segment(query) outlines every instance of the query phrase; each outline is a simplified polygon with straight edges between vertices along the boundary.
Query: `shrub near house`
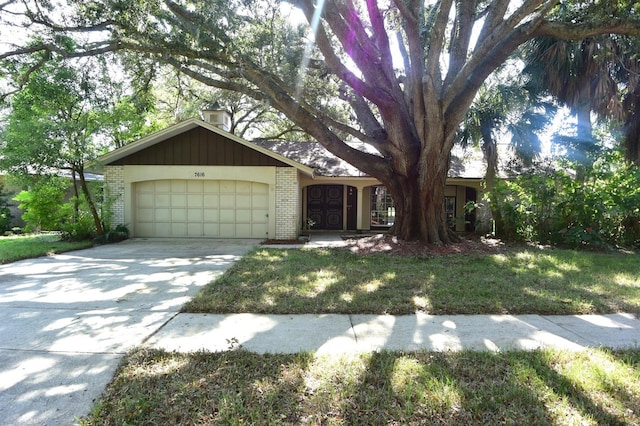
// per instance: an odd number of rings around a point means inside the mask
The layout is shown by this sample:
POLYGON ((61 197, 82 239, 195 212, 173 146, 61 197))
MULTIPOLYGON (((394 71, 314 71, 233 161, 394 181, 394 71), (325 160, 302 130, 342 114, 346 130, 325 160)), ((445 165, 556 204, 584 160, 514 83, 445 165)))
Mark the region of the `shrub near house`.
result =
POLYGON ((588 247, 623 246, 640 248, 640 168, 624 163, 619 153, 606 153, 585 170, 584 180, 576 179, 563 170, 544 170, 524 173, 511 180, 499 182, 496 186, 492 199, 493 209, 500 214, 502 229, 498 229, 499 235, 509 238, 578 247, 588 247))
MULTIPOLYGON (((29 232, 52 231, 61 231, 64 239, 76 241, 91 240, 96 237, 96 230, 92 215, 83 196, 73 196, 72 185, 69 179, 61 177, 41 177, 30 182, 29 189, 21 191, 14 199, 19 202, 18 208, 23 211, 22 218, 25 223, 25 231, 29 232)), ((100 190, 96 186, 94 190, 100 190)))

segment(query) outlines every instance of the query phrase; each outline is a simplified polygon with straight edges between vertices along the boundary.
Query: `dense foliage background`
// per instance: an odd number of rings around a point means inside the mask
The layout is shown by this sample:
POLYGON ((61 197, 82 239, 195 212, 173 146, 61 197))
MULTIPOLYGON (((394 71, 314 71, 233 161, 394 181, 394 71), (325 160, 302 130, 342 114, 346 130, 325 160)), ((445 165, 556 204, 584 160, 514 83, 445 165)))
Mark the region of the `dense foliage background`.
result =
POLYGON ((561 169, 554 168, 547 164, 522 173, 514 178, 498 181, 491 197, 491 204, 498 217, 496 232, 505 238, 513 240, 524 240, 568 246, 577 248, 587 246, 594 247, 623 246, 640 248, 640 169, 625 161, 618 151, 604 151, 589 166, 562 160, 557 165, 565 166, 561 169), (575 169, 581 169, 584 175, 577 179, 575 169))

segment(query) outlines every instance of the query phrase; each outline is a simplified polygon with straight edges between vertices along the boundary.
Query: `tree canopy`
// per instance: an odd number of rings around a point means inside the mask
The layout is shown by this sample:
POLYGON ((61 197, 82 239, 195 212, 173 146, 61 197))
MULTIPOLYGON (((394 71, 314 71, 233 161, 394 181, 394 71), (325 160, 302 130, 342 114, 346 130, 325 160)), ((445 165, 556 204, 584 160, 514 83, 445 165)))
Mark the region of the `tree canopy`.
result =
POLYGON ((12 109, 5 126, 0 133, 0 146, 2 153, 0 160, 0 169, 22 176, 39 175, 56 175, 63 170, 69 171, 75 183, 79 177, 81 190, 90 208, 98 235, 104 234, 98 212, 86 183, 84 171, 85 163, 96 157, 98 146, 94 143, 93 138, 100 128, 100 115, 95 96, 95 82, 84 72, 54 61, 50 61, 34 71, 22 90, 12 98, 12 109))
POLYGON ((55 55, 66 58, 126 50, 168 65, 209 86, 241 93, 275 108, 333 153, 379 180, 388 188, 396 204, 396 222, 391 232, 402 238, 445 244, 452 239, 442 205, 450 155, 457 131, 482 84, 521 44, 540 36, 574 40, 605 34, 640 35, 640 3, 634 1, 598 2, 535 0, 514 1, 504 0, 375 0, 210 0, 204 1, 170 0, 123 1, 113 0, 67 0, 64 8, 54 8, 49 1, 27 0, 0 4, 0 18, 4 23, 20 21, 26 30, 39 31, 43 39, 38 43, 8 45, 0 55, 4 75, 13 75, 17 90, 25 76, 16 74, 18 62, 31 60, 28 71, 55 55), (345 141, 357 139, 375 147, 377 155, 358 150, 345 141), (289 5, 301 11, 307 21, 304 25, 291 18, 289 5), (69 38, 74 40, 73 46, 62 43, 69 38))
POLYGON ((594 141, 591 116, 593 112, 602 119, 608 119, 622 127, 624 132, 624 146, 627 158, 638 163, 637 149, 639 141, 634 118, 637 101, 637 94, 640 89, 640 59, 637 55, 639 38, 605 34, 580 40, 564 40, 546 37, 539 37, 527 43, 523 58, 527 64, 524 71, 536 83, 532 85, 533 91, 542 94, 548 93, 558 101, 571 109, 577 117, 577 132, 572 144, 576 146, 577 151, 587 151, 593 148, 594 141))
POLYGON ((67 173, 72 178, 75 197, 84 199, 91 214, 97 235, 102 235, 104 231, 99 213, 85 179, 85 166, 110 147, 129 142, 147 133, 146 128, 154 129, 153 122, 146 122, 149 107, 146 101, 136 101, 135 96, 124 94, 120 83, 110 78, 102 63, 94 58, 84 58, 79 62, 73 63, 51 59, 30 72, 30 76, 20 91, 11 97, 11 107, 0 131, 0 170, 11 174, 26 182, 41 181, 52 182, 53 192, 63 197, 62 188, 52 178, 67 173))

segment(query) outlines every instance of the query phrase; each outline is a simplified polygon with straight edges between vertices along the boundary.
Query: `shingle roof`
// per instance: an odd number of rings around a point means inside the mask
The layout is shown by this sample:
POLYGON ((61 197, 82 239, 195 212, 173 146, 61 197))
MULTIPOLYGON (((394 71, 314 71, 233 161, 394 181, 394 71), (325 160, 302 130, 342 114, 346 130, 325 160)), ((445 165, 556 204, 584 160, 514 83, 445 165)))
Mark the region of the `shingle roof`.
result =
MULTIPOLYGON (((255 144, 314 169, 316 175, 334 177, 351 177, 366 176, 364 173, 352 165, 329 152, 319 142, 263 141, 253 141, 255 144)), ((358 146, 359 150, 364 148, 358 146)), ((372 154, 376 151, 370 151, 372 154)))
MULTIPOLYGON (((307 141, 294 142, 288 141, 268 141, 254 140, 253 143, 276 153, 314 169, 317 175, 331 177, 361 177, 366 175, 354 166, 327 151, 320 143, 307 141)), ((451 166, 449 173, 449 178, 483 178, 486 167, 481 158, 456 151, 452 156, 451 166)), ((351 144, 356 148, 374 154, 378 154, 371 146, 361 143, 351 144)))

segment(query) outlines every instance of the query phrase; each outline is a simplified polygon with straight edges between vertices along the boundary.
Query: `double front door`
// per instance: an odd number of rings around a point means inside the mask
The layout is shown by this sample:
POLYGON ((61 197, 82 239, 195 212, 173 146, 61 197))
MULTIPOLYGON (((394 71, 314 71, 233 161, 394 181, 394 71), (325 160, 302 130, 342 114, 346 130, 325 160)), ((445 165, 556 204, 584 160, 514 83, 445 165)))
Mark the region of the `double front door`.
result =
POLYGON ((346 202, 346 211, 347 225, 346 229, 356 229, 356 199, 357 193, 356 188, 342 185, 313 185, 308 187, 307 192, 307 218, 314 223, 311 229, 320 230, 341 230, 345 229, 345 200, 346 202), (345 187, 346 189, 346 201, 345 198, 345 187))

